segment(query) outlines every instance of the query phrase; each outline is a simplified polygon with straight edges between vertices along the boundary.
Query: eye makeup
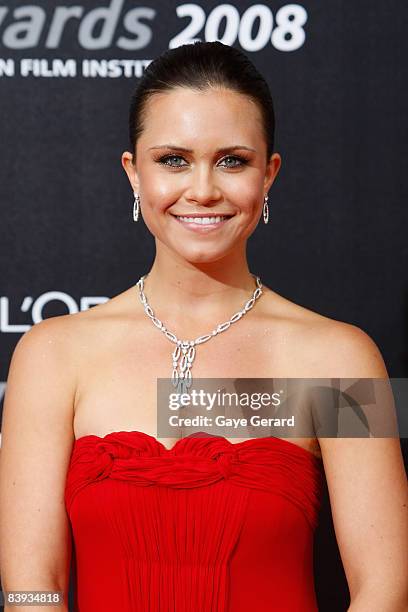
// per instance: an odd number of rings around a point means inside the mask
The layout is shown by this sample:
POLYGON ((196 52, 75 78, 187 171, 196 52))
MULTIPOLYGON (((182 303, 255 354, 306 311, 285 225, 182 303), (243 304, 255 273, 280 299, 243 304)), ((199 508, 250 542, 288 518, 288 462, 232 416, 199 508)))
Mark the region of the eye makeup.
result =
MULTIPOLYGON (((154 159, 154 161, 164 166, 172 168, 181 168, 185 166, 175 164, 166 163, 171 159, 185 159, 183 156, 175 154, 167 154, 154 159)), ((221 161, 230 159, 236 162, 234 165, 221 166, 230 169, 239 168, 248 164, 249 161, 250 160, 242 156, 234 155, 227 155, 221 161)))

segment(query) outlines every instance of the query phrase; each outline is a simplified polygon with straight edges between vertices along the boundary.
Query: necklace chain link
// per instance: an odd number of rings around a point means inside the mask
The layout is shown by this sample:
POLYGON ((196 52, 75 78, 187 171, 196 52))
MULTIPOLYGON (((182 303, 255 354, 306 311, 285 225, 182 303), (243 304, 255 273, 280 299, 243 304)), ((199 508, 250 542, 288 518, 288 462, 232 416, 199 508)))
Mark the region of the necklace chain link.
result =
POLYGON ((173 369, 171 378, 173 386, 176 387, 179 393, 186 393, 192 384, 192 377, 191 370, 196 353, 196 345, 202 344, 222 332, 227 330, 231 324, 236 322, 251 309, 252 309, 256 301, 262 295, 262 284, 259 277, 251 273, 255 279, 257 286, 253 293, 252 297, 248 300, 242 310, 238 311, 227 321, 218 325, 211 333, 200 336, 194 340, 181 340, 173 333, 165 327, 161 320, 156 317, 148 301, 144 292, 144 282, 148 274, 141 277, 136 285, 139 290, 139 297, 146 313, 156 327, 165 335, 167 339, 177 345, 172 354, 173 362, 173 369))

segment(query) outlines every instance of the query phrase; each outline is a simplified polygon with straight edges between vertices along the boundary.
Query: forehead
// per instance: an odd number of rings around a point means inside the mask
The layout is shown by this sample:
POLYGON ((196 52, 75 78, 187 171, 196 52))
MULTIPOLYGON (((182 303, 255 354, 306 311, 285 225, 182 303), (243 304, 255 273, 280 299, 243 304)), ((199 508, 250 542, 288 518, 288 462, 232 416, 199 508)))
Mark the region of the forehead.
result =
POLYGON ((141 144, 146 146, 160 142, 175 142, 179 144, 188 142, 193 147, 195 141, 198 146, 206 142, 234 141, 254 147, 262 134, 261 113, 256 103, 247 96, 225 89, 200 92, 184 88, 180 88, 167 92, 161 92, 152 96, 146 106, 144 120, 144 129, 140 138, 141 144))

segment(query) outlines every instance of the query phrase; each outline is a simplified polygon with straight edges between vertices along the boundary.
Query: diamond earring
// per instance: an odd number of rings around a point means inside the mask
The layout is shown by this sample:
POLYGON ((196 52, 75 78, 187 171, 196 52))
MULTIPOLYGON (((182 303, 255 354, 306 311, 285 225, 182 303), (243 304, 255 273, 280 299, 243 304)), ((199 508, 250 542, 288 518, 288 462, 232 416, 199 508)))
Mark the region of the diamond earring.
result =
POLYGON ((267 224, 269 219, 268 197, 268 196, 269 195, 265 195, 264 198, 263 209, 263 213, 264 223, 267 224))
POLYGON ((140 203, 140 197, 138 193, 134 192, 135 200, 134 199, 133 212, 133 221, 138 222, 140 203))

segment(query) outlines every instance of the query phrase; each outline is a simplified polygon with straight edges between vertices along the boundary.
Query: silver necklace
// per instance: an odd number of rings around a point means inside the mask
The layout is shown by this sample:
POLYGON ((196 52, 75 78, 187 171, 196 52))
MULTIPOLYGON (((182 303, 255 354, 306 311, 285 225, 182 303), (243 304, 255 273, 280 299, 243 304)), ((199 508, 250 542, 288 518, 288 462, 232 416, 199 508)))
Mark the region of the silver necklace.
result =
POLYGON ((136 285, 139 290, 139 297, 146 313, 152 321, 155 326, 162 331, 167 338, 177 346, 172 353, 173 367, 171 378, 173 386, 177 388, 177 393, 186 393, 192 384, 192 375, 191 370, 196 353, 196 345, 202 344, 218 334, 228 329, 232 323, 236 322, 254 306, 255 302, 262 294, 262 284, 259 277, 251 273, 255 279, 257 286, 253 293, 252 297, 247 301, 243 309, 233 315, 230 320, 218 325, 211 333, 201 336, 192 341, 178 339, 175 334, 166 329, 162 322, 155 316, 153 311, 148 302, 143 290, 144 288, 144 281, 148 274, 141 277, 136 285))

